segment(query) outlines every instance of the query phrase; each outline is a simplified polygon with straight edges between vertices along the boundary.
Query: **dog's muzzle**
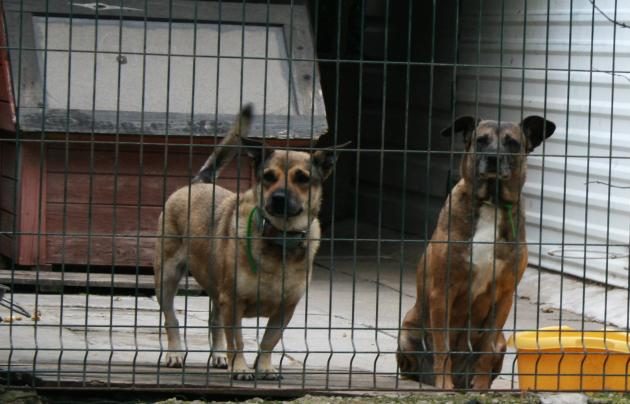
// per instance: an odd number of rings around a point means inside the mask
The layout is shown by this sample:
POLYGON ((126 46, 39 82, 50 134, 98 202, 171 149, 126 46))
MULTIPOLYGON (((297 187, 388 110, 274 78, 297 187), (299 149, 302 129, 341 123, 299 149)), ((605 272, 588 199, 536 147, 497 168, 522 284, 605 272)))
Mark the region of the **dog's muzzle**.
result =
POLYGON ((303 210, 301 204, 297 203, 295 200, 286 189, 278 189, 271 194, 266 203, 265 209, 268 214, 279 217, 291 217, 299 215, 303 210))
POLYGON ((479 176, 483 179, 497 178, 503 180, 510 178, 512 165, 508 156, 501 156, 485 155, 478 158, 478 170, 479 176))

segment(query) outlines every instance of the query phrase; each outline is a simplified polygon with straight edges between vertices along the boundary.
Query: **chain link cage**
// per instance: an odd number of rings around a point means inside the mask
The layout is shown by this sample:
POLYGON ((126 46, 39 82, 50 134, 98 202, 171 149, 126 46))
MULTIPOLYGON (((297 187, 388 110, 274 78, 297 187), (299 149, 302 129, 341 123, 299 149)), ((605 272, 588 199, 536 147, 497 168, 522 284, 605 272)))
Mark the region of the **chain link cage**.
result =
POLYGON ((473 0, 469 1, 317 0, 3 0, 0 35, 0 389, 27 385, 43 390, 119 390, 270 395, 345 392, 414 392, 426 389, 627 391, 630 383, 629 286, 630 112, 630 3, 616 0, 473 0))

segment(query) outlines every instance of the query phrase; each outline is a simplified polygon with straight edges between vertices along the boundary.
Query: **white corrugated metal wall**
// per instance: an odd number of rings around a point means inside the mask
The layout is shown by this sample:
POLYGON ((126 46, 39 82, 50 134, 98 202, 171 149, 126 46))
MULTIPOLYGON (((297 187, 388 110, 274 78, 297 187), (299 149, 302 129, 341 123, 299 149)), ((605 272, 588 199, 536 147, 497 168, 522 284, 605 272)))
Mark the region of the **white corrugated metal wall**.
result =
POLYGON ((596 0, 596 9, 590 0, 478 0, 462 2, 459 59, 456 98, 456 115, 471 114, 490 119, 513 120, 532 114, 545 115, 557 125, 557 133, 529 157, 528 180, 525 189, 527 226, 530 264, 615 286, 628 287, 628 252, 630 217, 630 188, 630 166, 630 117, 630 30, 610 21, 630 22, 630 1, 596 0))

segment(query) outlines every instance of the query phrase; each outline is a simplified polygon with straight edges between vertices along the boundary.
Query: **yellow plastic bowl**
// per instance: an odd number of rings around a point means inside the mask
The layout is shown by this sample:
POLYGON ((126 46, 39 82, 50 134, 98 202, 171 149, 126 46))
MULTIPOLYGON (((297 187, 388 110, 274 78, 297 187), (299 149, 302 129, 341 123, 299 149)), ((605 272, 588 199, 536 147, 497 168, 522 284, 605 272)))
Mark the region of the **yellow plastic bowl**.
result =
POLYGON ((578 331, 564 325, 563 327, 547 327, 536 331, 518 332, 509 339, 508 344, 517 349, 519 384, 520 390, 571 391, 581 390, 596 391, 630 391, 630 334, 625 332, 607 331, 578 331))

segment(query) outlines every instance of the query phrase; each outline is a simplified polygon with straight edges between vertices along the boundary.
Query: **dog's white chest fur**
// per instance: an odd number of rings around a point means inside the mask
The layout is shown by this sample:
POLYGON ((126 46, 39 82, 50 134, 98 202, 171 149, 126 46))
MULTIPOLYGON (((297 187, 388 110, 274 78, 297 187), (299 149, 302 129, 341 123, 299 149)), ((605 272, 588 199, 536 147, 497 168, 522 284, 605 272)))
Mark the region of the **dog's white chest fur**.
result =
POLYGON ((491 282, 499 276, 503 263, 495 254, 495 242, 498 241, 499 234, 497 228, 502 223, 503 217, 503 211, 493 205, 485 204, 480 207, 478 220, 472 242, 472 268, 473 274, 471 288, 471 296, 473 299, 486 291, 491 282))

